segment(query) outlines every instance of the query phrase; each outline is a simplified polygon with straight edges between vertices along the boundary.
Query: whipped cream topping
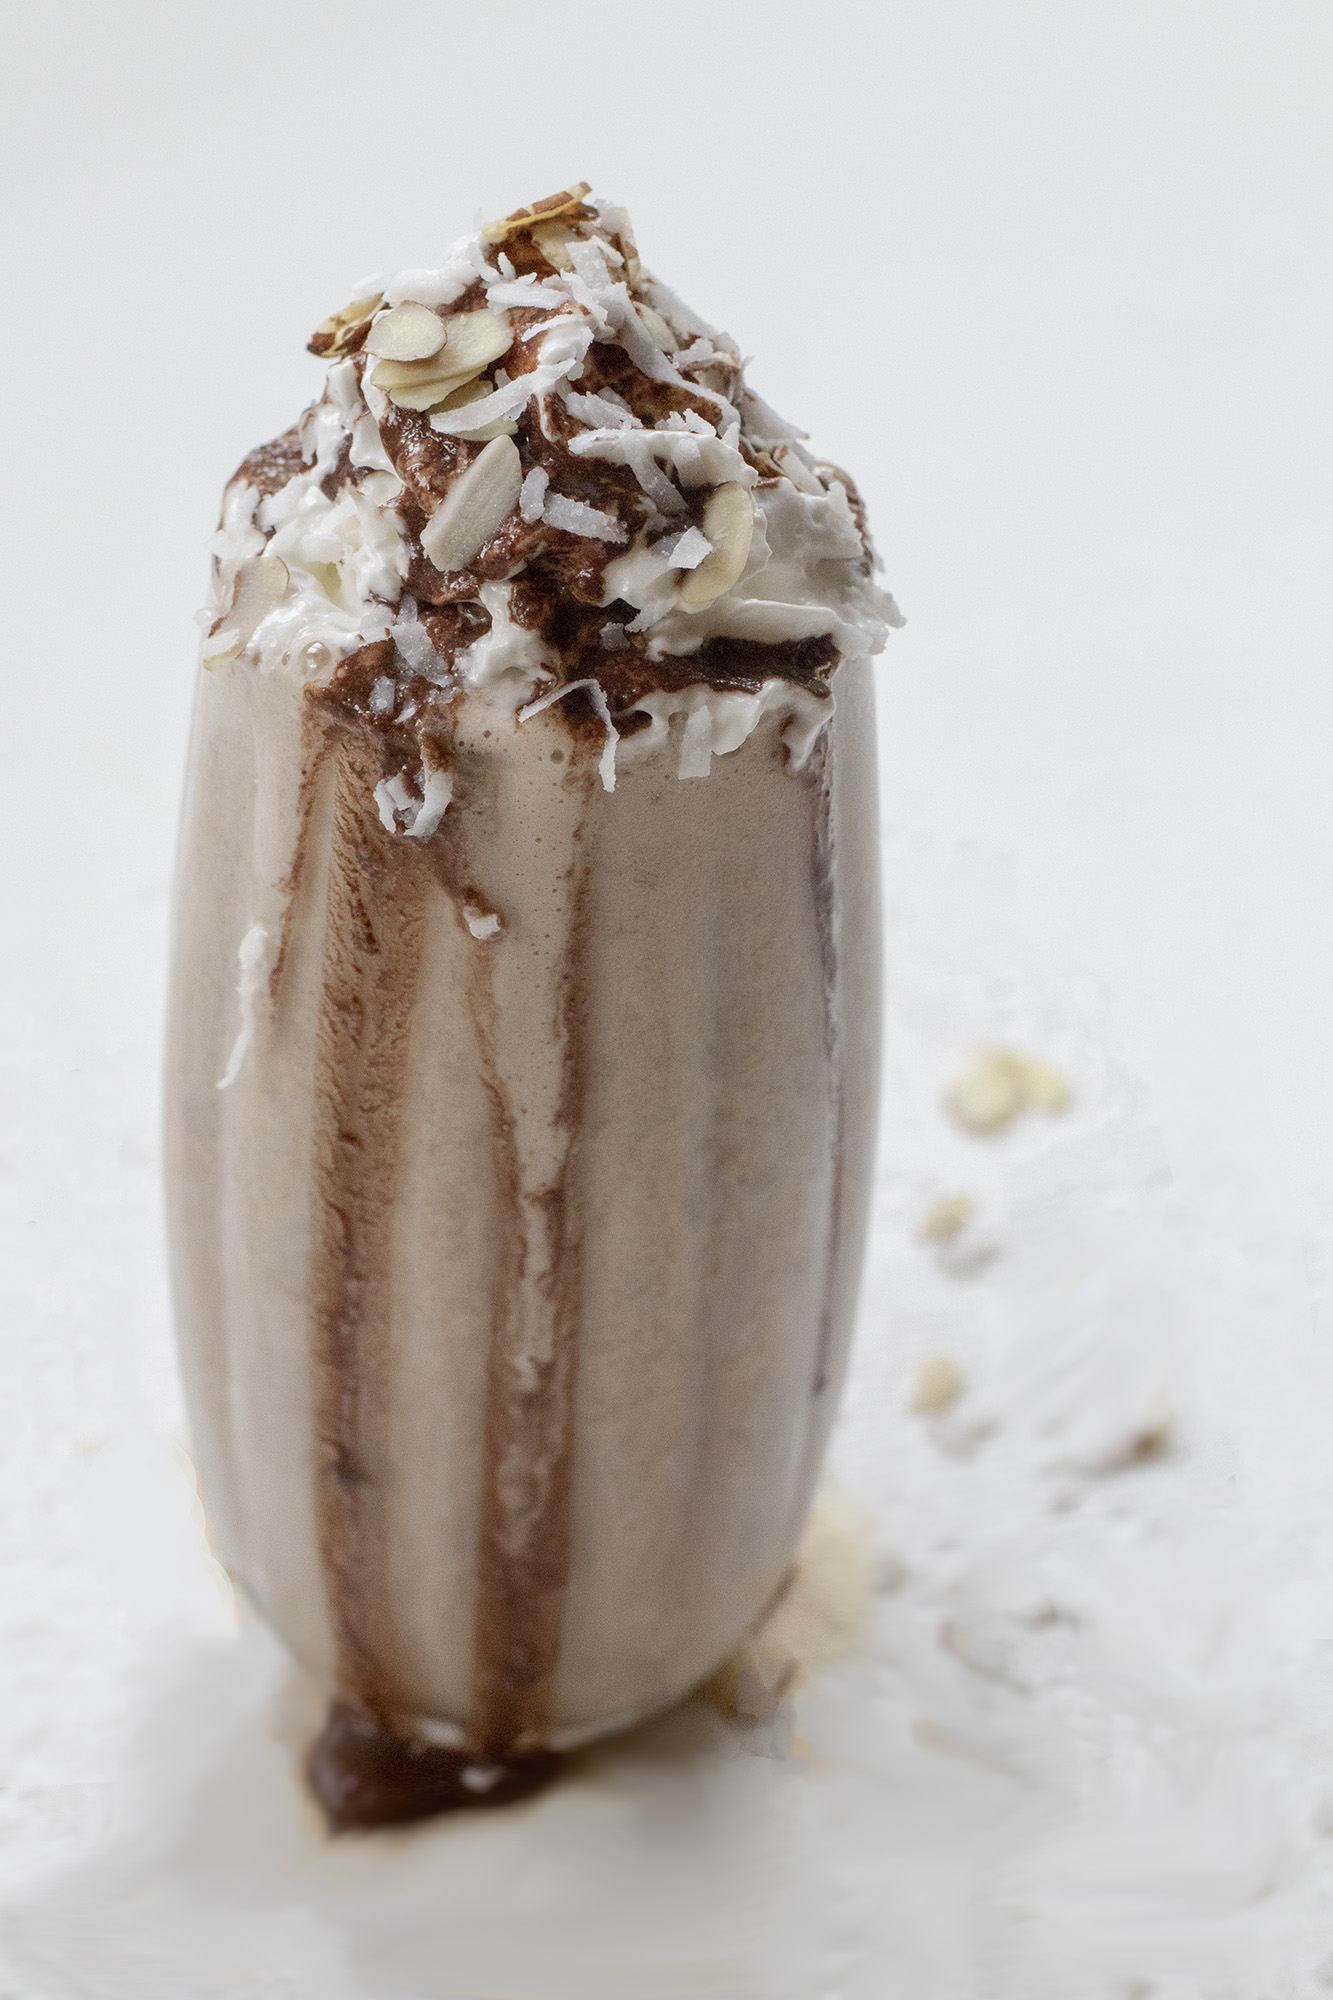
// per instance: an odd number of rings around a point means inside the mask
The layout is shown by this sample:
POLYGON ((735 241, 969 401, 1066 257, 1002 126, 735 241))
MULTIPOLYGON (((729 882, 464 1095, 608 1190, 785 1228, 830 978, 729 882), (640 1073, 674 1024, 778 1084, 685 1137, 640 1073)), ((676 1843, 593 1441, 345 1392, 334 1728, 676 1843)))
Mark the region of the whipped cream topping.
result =
MULTIPOLYGON (((837 663, 879 652, 901 615, 873 578, 878 565, 851 480, 811 457, 801 435, 748 388, 737 346, 642 270, 625 212, 578 187, 459 240, 439 268, 363 279, 352 305, 320 327, 310 346, 330 362, 324 392, 291 433, 250 455, 226 489, 205 613, 204 666, 290 673, 327 690, 351 656, 375 647, 378 677, 364 711, 368 720, 441 705, 484 685, 516 720, 579 692, 607 733, 602 781, 613 787, 616 759, 673 754, 681 778, 701 776, 771 715, 798 769, 831 714, 837 663)), ((407 834, 438 823, 439 812, 385 793, 379 809, 407 834)))

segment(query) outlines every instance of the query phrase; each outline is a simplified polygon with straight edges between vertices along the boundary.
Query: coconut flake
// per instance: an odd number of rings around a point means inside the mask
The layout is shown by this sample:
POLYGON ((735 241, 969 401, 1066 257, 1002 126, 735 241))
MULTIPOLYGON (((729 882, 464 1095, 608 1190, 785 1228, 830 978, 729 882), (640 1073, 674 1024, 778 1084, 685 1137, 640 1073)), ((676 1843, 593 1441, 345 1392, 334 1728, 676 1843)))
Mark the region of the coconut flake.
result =
POLYGON ((403 600, 399 621, 391 627, 389 636, 393 639, 397 656, 410 673, 436 680, 447 674, 447 665, 433 645, 426 629, 419 621, 415 600, 408 597, 403 600))
POLYGON ((534 524, 541 520, 550 475, 544 468, 534 467, 525 477, 519 495, 519 512, 525 523, 534 524))
POLYGON ((757 483, 758 475, 733 445, 711 433, 699 434, 684 427, 646 430, 603 429, 578 433, 569 439, 568 447, 573 456, 599 458, 614 464, 629 465, 644 488, 658 497, 649 481, 658 476, 648 470, 651 461, 662 460, 676 470, 684 487, 693 488, 733 483, 749 488, 757 483))
POLYGON ((377 680, 371 690, 368 700, 368 706, 372 714, 383 715, 390 713, 395 705, 397 683, 392 677, 386 676, 377 680))
POLYGON ((692 526, 673 539, 668 550, 664 544, 657 545, 667 557, 671 568, 683 570, 695 570, 713 550, 713 545, 698 528, 692 526))
POLYGON ((624 429, 642 427, 641 421, 618 397, 613 401, 611 395, 604 390, 596 393, 573 392, 566 396, 565 403, 571 414, 584 423, 594 428, 624 429))
POLYGON ((401 772, 377 784, 373 794, 382 824, 391 833, 402 831, 408 838, 427 839, 436 831, 452 797, 453 776, 451 771, 423 765, 417 783, 422 795, 419 801, 413 797, 401 772))
POLYGON ((569 291, 563 283, 548 279, 538 279, 535 273, 529 273, 515 281, 492 284, 487 289, 488 304, 510 307, 527 308, 544 305, 557 307, 568 306, 571 301, 569 291))
POLYGON ((616 752, 620 736, 614 725, 604 691, 597 679, 587 678, 559 686, 526 705, 518 711, 516 720, 520 725, 566 696, 578 690, 587 690, 594 708, 606 730, 606 742, 599 764, 599 773, 604 790, 613 793, 616 782, 616 752))
POLYGON ((478 906, 466 902, 463 906, 463 916, 471 935, 478 940, 487 941, 499 935, 503 927, 501 919, 497 913, 485 911, 478 906))
POLYGON ((374 789, 373 795, 381 821, 387 831, 393 833, 398 831, 398 814, 413 811, 415 804, 400 773, 388 779, 380 781, 374 789))
POLYGON ((403 829, 409 838, 426 839, 435 833, 452 798, 453 777, 451 771, 423 766, 420 782, 423 797, 411 823, 403 829))
POLYGON ((622 542, 626 539, 625 530, 615 518, 585 503, 553 492, 547 496, 542 511, 542 518, 547 525, 581 536, 611 542, 622 542))

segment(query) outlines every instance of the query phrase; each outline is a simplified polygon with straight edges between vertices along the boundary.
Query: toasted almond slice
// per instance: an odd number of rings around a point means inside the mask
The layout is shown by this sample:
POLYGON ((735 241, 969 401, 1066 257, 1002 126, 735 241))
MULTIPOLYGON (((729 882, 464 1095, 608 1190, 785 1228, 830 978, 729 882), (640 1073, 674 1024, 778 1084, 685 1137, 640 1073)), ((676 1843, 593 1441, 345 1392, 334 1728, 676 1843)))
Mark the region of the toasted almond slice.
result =
POLYGON ((571 241, 577 240, 576 233, 569 224, 561 222, 548 222, 534 225, 530 232, 534 242, 547 262, 558 270, 572 269, 571 241))
POLYGON ((370 379, 374 385, 386 392, 396 406, 420 411, 434 409, 447 400, 453 392, 473 379, 470 375, 443 371, 437 366, 437 358, 416 363, 381 362, 370 379))
POLYGON ((489 382, 474 377, 451 390, 437 407, 442 411, 452 411, 464 407, 489 395, 493 389, 489 382))
POLYGON ((1060 1115, 1069 1109, 1073 1099, 1072 1085, 1064 1075, 1045 1064, 1030 1058, 1019 1058, 1028 1102, 1032 1108, 1054 1115, 1060 1115))
POLYGON ((441 354, 423 360, 403 361, 387 358, 380 361, 373 371, 370 378, 374 386, 392 394, 396 389, 421 386, 427 382, 459 377, 460 371, 445 363, 441 354))
MULTIPOLYGON (((493 392, 489 380, 475 378, 451 392, 438 409, 442 412, 454 411, 486 397, 493 392)), ((475 430, 450 433, 462 442, 488 442, 496 437, 517 435, 517 424, 510 419, 500 418, 475 430)))
POLYGON ((426 359, 435 355, 445 345, 446 325, 432 308, 408 301, 395 306, 376 320, 364 344, 366 353, 404 363, 426 359))
POLYGON ((325 359, 342 358, 358 347, 365 330, 382 301, 382 293, 350 302, 347 306, 321 323, 307 344, 309 351, 325 359))
POLYGON ((640 319, 653 342, 666 354, 675 354, 679 344, 665 319, 654 308, 638 302, 636 309, 640 319))
POLYGON ((452 374, 473 375, 503 356, 512 344, 513 335, 508 313, 481 308, 454 316, 445 321, 445 344, 437 357, 452 374))
POLYGON ((456 571, 464 568, 495 533, 516 504, 523 476, 519 451, 508 436, 494 438, 461 476, 421 533, 422 551, 439 571, 456 571))
POLYGON ((920 1363, 909 1399, 909 1408, 914 1414, 932 1416, 941 1414, 959 1399, 965 1387, 964 1378, 956 1363, 946 1354, 929 1355, 920 1363))
MULTIPOLYGON (((451 392, 438 407, 439 412, 455 411, 492 394, 492 385, 488 380, 475 378, 451 392)), ((510 419, 500 418, 473 431, 454 432, 450 434, 464 442, 487 442, 497 437, 517 435, 517 424, 510 419)))
POLYGON ((953 1241, 967 1225, 975 1211, 975 1199, 965 1191, 938 1197, 927 1210, 917 1231, 918 1241, 933 1243, 948 1243, 953 1241))
POLYGON ((943 1093, 943 1105, 956 1124, 975 1134, 990 1135, 1007 1128, 1026 1107, 1027 1090, 1021 1058, 1005 1048, 978 1048, 943 1093))
POLYGON ((591 191, 590 184, 579 182, 530 206, 518 209, 508 216, 485 226, 481 233, 484 241, 493 244, 500 244, 510 235, 529 226, 535 221, 549 220, 581 206, 585 196, 591 191))
POLYGON ((683 577, 679 589, 679 602, 687 609, 701 609, 731 588, 739 579, 749 556, 754 524, 754 510, 748 491, 737 482, 727 482, 714 488, 704 508, 702 532, 711 545, 711 553, 683 577))
POLYGON ((443 401, 453 390, 479 374, 481 370, 504 354, 512 343, 512 331, 507 315, 483 309, 458 315, 446 322, 443 344, 434 355, 418 360, 381 359, 371 377, 372 383, 402 407, 425 409, 443 401), (434 393, 418 394, 433 389, 434 393))
POLYGON ((454 374, 442 377, 428 379, 415 385, 409 385, 390 391, 390 399, 397 407, 423 411, 434 410, 467 379, 454 374))
POLYGON ((265 553, 243 562, 237 570, 230 609, 217 623, 203 644, 202 655, 204 666, 216 671, 238 657, 264 619, 284 599, 290 580, 287 564, 279 557, 265 553))

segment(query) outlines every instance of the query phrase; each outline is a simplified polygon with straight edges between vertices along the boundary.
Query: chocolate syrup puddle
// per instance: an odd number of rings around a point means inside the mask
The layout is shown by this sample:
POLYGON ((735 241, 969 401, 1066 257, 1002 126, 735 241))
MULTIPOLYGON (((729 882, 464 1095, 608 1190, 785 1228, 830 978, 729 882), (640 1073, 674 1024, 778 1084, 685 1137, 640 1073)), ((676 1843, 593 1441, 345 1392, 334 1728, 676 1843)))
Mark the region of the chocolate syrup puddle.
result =
POLYGON ((333 1834, 407 1824, 448 1811, 509 1805, 538 1793, 555 1778, 563 1761, 558 1752, 538 1750, 493 1762, 471 1751, 435 1745, 420 1738, 402 1737, 346 1705, 335 1704, 307 1759, 307 1780, 333 1834))
POLYGON ((398 1168, 399 1113, 418 972, 429 864, 414 842, 385 832, 374 813, 373 790, 382 773, 379 739, 338 730, 324 930, 323 987, 316 1053, 308 1322, 316 1441, 315 1500, 317 1527, 339 1689, 367 1713, 387 1720, 395 1712, 394 1687, 381 1647, 391 1627, 386 1582, 384 1492, 392 1279, 392 1235, 398 1168))

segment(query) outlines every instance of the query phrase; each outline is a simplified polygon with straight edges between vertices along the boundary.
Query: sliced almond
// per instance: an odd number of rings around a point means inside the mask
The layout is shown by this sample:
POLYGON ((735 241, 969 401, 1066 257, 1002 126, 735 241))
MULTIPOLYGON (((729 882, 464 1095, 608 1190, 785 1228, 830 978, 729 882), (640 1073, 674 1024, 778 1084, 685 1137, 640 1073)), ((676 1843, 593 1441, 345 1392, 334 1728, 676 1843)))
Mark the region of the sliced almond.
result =
POLYGON ((326 359, 339 359, 358 349, 367 327, 382 302, 382 293, 350 302, 347 306, 321 323, 308 343, 308 351, 326 359))
POLYGON ((948 1243, 956 1239, 975 1213, 975 1199, 964 1191, 938 1197, 926 1211, 917 1233, 919 1241, 931 1243, 948 1243))
POLYGON ((436 358, 444 364, 449 373, 473 375, 503 356, 512 344, 513 335, 508 313, 481 308, 452 316, 445 323, 445 344, 436 358))
POLYGON ((976 1050, 943 1092, 943 1106, 956 1124, 973 1133, 983 1135, 998 1133, 1012 1123, 1026 1107, 1026 1089, 1021 1063, 1009 1049, 989 1048, 976 1050))
POLYGON ((374 386, 386 392, 395 406, 418 410, 434 409, 449 398, 454 391, 472 379, 469 373, 442 370, 436 358, 414 363, 382 361, 370 377, 374 386))
POLYGON ((1073 1092, 1067 1079, 1051 1068, 1007 1047, 978 1048, 944 1092, 943 1106, 956 1123, 971 1132, 987 1135, 1002 1131, 1024 1111, 1036 1109, 1058 1116, 1071 1106, 1073 1092))
POLYGON ((453 389, 444 399, 438 407, 441 412, 454 411, 484 398, 492 392, 491 384, 478 378, 474 378, 453 389))
POLYGON ((654 343, 666 354, 670 355, 678 351, 678 343, 668 323, 656 310, 642 303, 638 303, 636 309, 640 320, 654 343))
MULTIPOLYGON (((469 378, 455 374, 441 375, 430 373, 396 384, 387 384, 372 378, 376 386, 386 390, 392 403, 397 407, 421 411, 434 410, 454 390, 469 378)), ((414 364, 381 364, 383 366, 408 367, 414 364)))
MULTIPOLYGON (((436 414, 451 412, 483 399, 492 393, 492 385, 488 380, 475 378, 451 392, 438 407, 436 414)), ((465 442, 486 442, 501 436, 514 436, 517 432, 517 424, 510 419, 500 418, 473 431, 452 432, 451 435, 465 442)))
POLYGON ((446 342, 446 324, 433 309, 414 302, 404 302, 394 307, 375 321, 364 344, 365 351, 375 356, 401 362, 420 361, 436 355, 446 342))
POLYGON ((581 206, 586 195, 591 191, 590 184, 579 182, 530 206, 518 209, 508 216, 485 226, 481 232, 483 240, 492 244, 500 244, 515 232, 529 227, 534 223, 566 214, 581 206))
POLYGON ((523 476, 520 454, 510 437, 502 436, 493 439, 462 475, 421 533, 423 553, 439 571, 456 571, 465 567, 495 534, 517 502, 523 476))
POLYGON ((289 568, 279 556, 263 554, 241 563, 236 575, 231 607, 215 625, 205 641, 202 651, 203 664, 210 670, 218 670, 239 656, 265 618, 284 598, 290 582, 289 568))
POLYGON ((626 278, 630 291, 637 290, 642 278, 642 269, 636 246, 627 233, 621 232, 618 238, 621 251, 625 261, 626 278))
POLYGON ((909 1400, 909 1409, 917 1415, 938 1415, 955 1403, 962 1394, 965 1386, 962 1374, 956 1363, 948 1356, 941 1354, 926 1357, 919 1366, 909 1400))
POLYGON ((490 363, 500 358, 512 344, 512 331, 507 315, 484 308, 458 315, 444 323, 444 342, 434 355, 420 360, 382 359, 371 376, 372 384, 386 393, 397 406, 417 410, 433 409, 490 363))
POLYGON ((737 482, 726 482, 713 490, 704 508, 702 532, 711 545, 711 553, 682 579, 679 589, 679 602, 687 609, 701 609, 731 588, 740 578, 749 555, 753 535, 754 511, 748 491, 737 482))
POLYGON ((576 233, 570 225, 560 222, 548 222, 533 226, 530 233, 534 242, 547 262, 558 270, 572 269, 573 262, 570 252, 570 243, 576 239, 576 233))
POLYGON ((380 361, 373 371, 370 378, 374 386, 390 394, 401 388, 416 387, 434 381, 467 379, 460 372, 443 363, 441 356, 437 355, 423 360, 403 361, 387 358, 380 361))

